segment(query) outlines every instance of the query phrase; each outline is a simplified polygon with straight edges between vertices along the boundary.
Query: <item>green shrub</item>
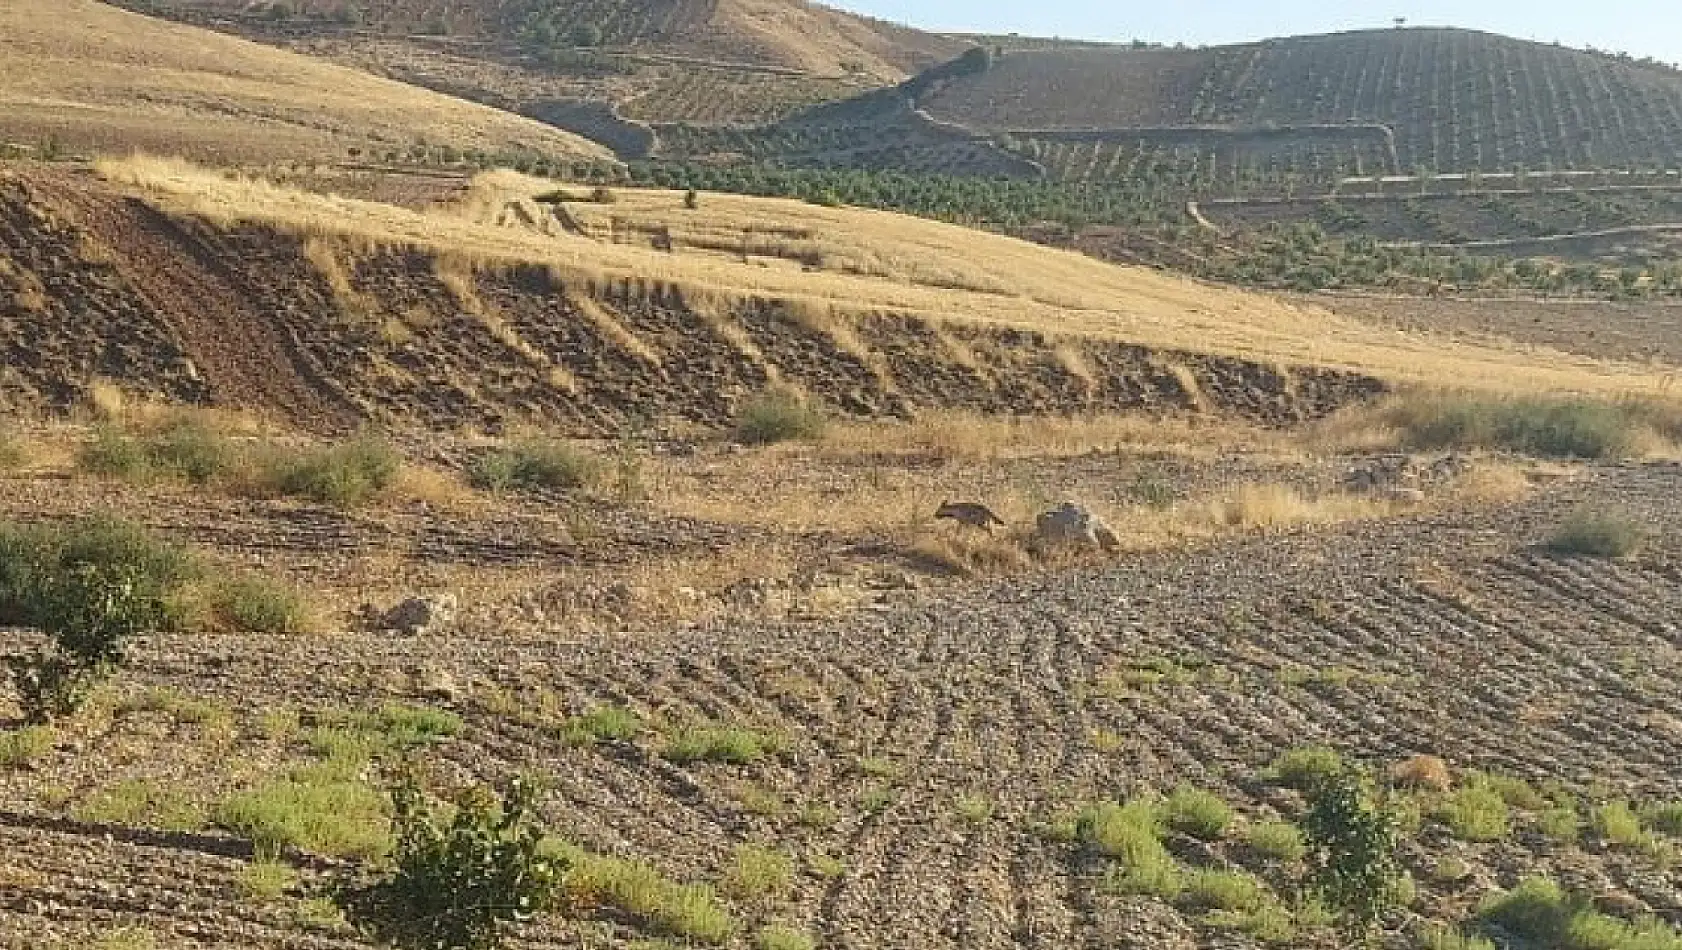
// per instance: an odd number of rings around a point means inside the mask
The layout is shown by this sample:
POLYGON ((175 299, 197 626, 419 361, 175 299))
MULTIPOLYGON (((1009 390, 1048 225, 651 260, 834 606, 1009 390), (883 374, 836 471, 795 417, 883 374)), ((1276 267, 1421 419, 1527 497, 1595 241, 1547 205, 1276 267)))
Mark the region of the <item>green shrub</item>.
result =
POLYGON ((1512 890, 1486 900, 1480 911, 1480 917, 1537 946, 1556 947, 1562 950, 1682 950, 1682 937, 1669 925, 1651 918, 1630 922, 1598 913, 1580 896, 1567 894, 1558 884, 1546 878, 1533 877, 1525 880, 1512 890))
POLYGON ((369 753, 404 750, 458 735, 463 727, 459 716, 447 710, 394 703, 386 703, 373 711, 330 711, 317 716, 320 727, 311 742, 329 746, 340 743, 364 745, 369 753))
POLYGON ((984 824, 992 818, 995 807, 994 802, 987 796, 975 793, 965 793, 957 796, 954 802, 954 809, 959 819, 969 824, 984 824))
POLYGON ((1464 934, 1458 930, 1450 928, 1431 928, 1421 933, 1419 941, 1419 950, 1497 950, 1496 945, 1486 937, 1464 934))
POLYGON ((1548 458, 1620 458, 1637 454, 1654 433, 1650 410, 1638 404, 1575 399, 1448 396, 1415 399, 1398 405, 1389 412, 1389 421, 1400 430, 1403 444, 1408 448, 1425 450, 1466 449, 1501 450, 1548 458))
POLYGON ((171 478, 203 486, 224 475, 237 464, 242 453, 225 437, 192 416, 181 416, 171 421, 157 432, 132 436, 115 427, 105 426, 97 430, 93 441, 82 448, 77 457, 78 467, 83 471, 97 476, 141 483, 163 478, 171 478))
POLYGON ((1305 791, 1311 791, 1324 781, 1339 774, 1344 768, 1342 757, 1337 751, 1325 746, 1302 746, 1287 750, 1275 759, 1269 770, 1272 778, 1281 785, 1305 791))
POLYGON ((1469 786, 1459 790, 1441 804, 1434 815, 1459 839, 1474 842, 1486 842, 1504 840, 1511 833, 1511 816, 1506 802, 1499 794, 1490 788, 1479 786, 1469 786))
POLYGON ((347 442, 316 450, 293 453, 271 453, 263 462, 265 481, 281 494, 302 498, 318 503, 348 508, 367 503, 387 491, 395 482, 401 470, 402 456, 387 440, 372 436, 364 436, 347 442))
POLYGON ((1556 553, 1605 558, 1623 558, 1636 554, 1645 542, 1647 534, 1646 527, 1626 513, 1613 509, 1598 509, 1583 508, 1573 513, 1555 531, 1546 542, 1547 549, 1556 553))
POLYGON ((817 943, 810 935, 800 930, 777 924, 772 924, 761 929, 755 937, 754 944, 755 950, 815 950, 817 943))
POLYGON ((1353 769, 1345 769, 1321 781, 1313 794, 1311 806, 1302 823, 1310 846, 1311 889, 1340 913, 1346 931, 1363 933, 1396 902, 1401 873, 1397 857, 1398 833, 1393 815, 1374 801, 1364 779, 1353 769))
POLYGON ((778 849, 744 843, 733 850, 731 865, 726 870, 721 885, 727 894, 742 900, 751 900, 781 896, 788 891, 792 883, 794 866, 791 857, 778 849))
POLYGON ((1214 794, 1183 784, 1173 792, 1164 803, 1164 814, 1167 826, 1175 831, 1207 841, 1213 841, 1223 836, 1232 818, 1232 811, 1224 801, 1214 794))
POLYGON ((1297 944, 1298 930, 1289 910, 1276 901, 1266 900, 1258 906, 1248 910, 1216 910, 1204 916, 1203 923, 1212 927, 1244 933, 1265 945, 1274 946, 1293 946, 1297 944))
POLYGON ((506 923, 527 919, 550 906, 557 896, 564 866, 544 845, 544 832, 536 816, 536 790, 527 781, 512 779, 499 796, 479 787, 461 796, 447 821, 435 813, 417 783, 410 778, 392 790, 392 813, 397 836, 392 875, 359 894, 347 894, 342 906, 350 916, 365 919, 384 939, 404 947, 485 950, 501 946, 506 923))
POLYGON ((1259 823, 1251 826, 1246 833, 1246 844, 1256 853, 1266 858, 1284 863, 1293 863, 1302 859, 1306 854, 1307 849, 1300 828, 1288 822, 1276 821, 1259 823))
POLYGON ((595 485, 604 478, 608 465, 599 456, 562 441, 550 440, 526 440, 479 457, 469 468, 469 484, 481 490, 499 492, 512 490, 555 489, 576 489, 595 485))
POLYGON ((118 428, 102 427, 96 431, 93 441, 82 447, 77 454, 77 467, 82 471, 92 475, 132 482, 149 481, 154 475, 148 453, 138 440, 125 435, 118 428))
POLYGON ((0 769, 14 769, 28 766, 50 753, 55 745, 55 735, 51 728, 43 725, 36 725, 14 730, 0 731, 0 769))
POLYGON ((772 390, 749 400, 741 407, 736 416, 736 439, 748 445, 762 445, 799 440, 811 441, 821 438, 827 426, 824 416, 795 393, 785 390, 772 390))
POLYGON ((222 622, 231 629, 241 633, 296 634, 308 632, 315 627, 312 614, 303 597, 297 590, 267 578, 250 575, 235 577, 215 586, 211 594, 212 608, 222 622))
POLYGON ((759 761, 768 755, 779 755, 786 745, 786 739, 777 734, 744 728, 704 724, 692 724, 677 728, 670 733, 661 751, 662 757, 677 764, 685 764, 701 761, 735 764, 749 764, 759 761))
POLYGON ((1539 831, 1549 839, 1562 843, 1574 843, 1579 840, 1582 824, 1581 817, 1575 803, 1559 803, 1536 814, 1536 824, 1539 831))
POLYGON ((1207 909, 1230 911, 1254 911, 1260 908, 1269 896, 1262 882, 1247 872, 1222 870, 1196 869, 1183 873, 1183 898, 1194 906, 1207 909))
POLYGON ((594 708, 585 713, 568 718, 560 727, 558 731, 568 744, 576 746, 631 740, 641 733, 644 727, 641 718, 633 711, 626 707, 615 705, 607 705, 594 708))
POLYGON ((1672 801, 1649 805, 1641 811, 1641 816, 1645 824, 1662 833, 1673 836, 1682 836, 1682 801, 1672 801))

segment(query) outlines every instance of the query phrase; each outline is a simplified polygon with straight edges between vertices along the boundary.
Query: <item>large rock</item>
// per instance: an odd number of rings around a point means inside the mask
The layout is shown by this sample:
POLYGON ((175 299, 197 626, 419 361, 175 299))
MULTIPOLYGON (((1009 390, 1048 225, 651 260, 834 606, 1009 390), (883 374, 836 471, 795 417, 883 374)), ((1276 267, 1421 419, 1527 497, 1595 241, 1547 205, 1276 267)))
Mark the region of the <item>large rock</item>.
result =
POLYGON ((1107 550, 1113 550, 1119 547, 1119 539, 1100 517, 1085 507, 1072 502, 1066 502, 1059 507, 1040 515, 1036 521, 1037 540, 1046 545, 1079 546, 1107 550))
POLYGON ((400 603, 385 614, 382 625, 386 629, 397 630, 407 634, 420 634, 448 626, 453 623, 458 606, 456 597, 452 594, 445 593, 436 595, 411 598, 400 603))

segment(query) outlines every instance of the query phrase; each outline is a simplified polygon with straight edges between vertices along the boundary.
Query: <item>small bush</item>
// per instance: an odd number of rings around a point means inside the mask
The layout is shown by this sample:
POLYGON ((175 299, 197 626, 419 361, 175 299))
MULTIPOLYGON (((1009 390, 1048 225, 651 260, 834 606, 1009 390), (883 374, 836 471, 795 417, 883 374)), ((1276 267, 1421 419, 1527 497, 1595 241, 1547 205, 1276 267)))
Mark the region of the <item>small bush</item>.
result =
POLYGON ((1645 824, 1662 833, 1673 836, 1682 836, 1682 801, 1672 801, 1650 805, 1642 810, 1641 816, 1645 824))
POLYGON ((204 809, 177 789, 144 779, 134 779, 120 782, 95 792, 71 810, 75 820, 96 824, 131 827, 146 827, 172 831, 196 831, 205 825, 204 809))
POLYGON ((234 578, 216 586, 212 592, 212 606, 219 619, 227 626, 237 632, 293 635, 311 631, 315 627, 312 614, 303 597, 297 590, 264 577, 245 576, 234 578))
POLYGON ((622 706, 608 705, 594 708, 583 714, 567 718, 558 731, 568 744, 576 746, 631 740, 641 733, 644 727, 641 719, 634 711, 622 706))
POLYGON ((1556 529, 1546 542, 1547 549, 1556 553, 1603 558, 1624 558, 1636 554, 1645 542, 1647 533, 1646 527, 1625 513, 1615 510, 1599 510, 1584 508, 1574 513, 1556 529))
POLYGON ((671 733, 661 751, 662 757, 679 765, 702 761, 735 764, 751 764, 771 755, 780 754, 787 742, 780 735, 751 729, 700 724, 679 727, 671 733))
POLYGON ((102 427, 96 431, 94 440, 79 451, 76 460, 78 469, 92 475, 132 482, 143 482, 153 478, 153 470, 146 451, 139 441, 124 435, 119 429, 102 427))
POLYGON ((1498 793, 1486 787, 1474 786, 1462 789, 1444 802, 1436 812, 1436 816, 1458 839, 1475 842, 1491 842, 1505 839, 1511 833, 1511 817, 1507 804, 1498 793))
POLYGON ((1309 792, 1326 780, 1339 774, 1344 768, 1342 757, 1333 749, 1323 746, 1303 746, 1290 749, 1280 755, 1271 766, 1269 771, 1273 779, 1281 785, 1309 792))
POLYGON ((791 858, 781 850, 745 843, 734 850, 731 862, 720 885, 726 893, 741 900, 753 900, 783 896, 792 884, 794 866, 791 858))
POLYGON ((367 503, 390 489, 401 471, 402 457, 390 443, 378 437, 364 436, 348 442, 313 451, 271 454, 264 462, 264 480, 281 494, 302 498, 318 503, 347 508, 367 503))
POLYGON ((527 440, 482 456, 473 463, 468 472, 470 485, 481 490, 495 492, 549 488, 566 490, 592 486, 601 481, 608 467, 604 459, 565 442, 552 440, 527 440))
POLYGON ((0 731, 0 769, 14 769, 26 767, 44 757, 54 749, 55 735, 50 727, 37 725, 16 730, 0 731))
POLYGON ((130 435, 115 427, 105 426, 97 430, 93 441, 82 448, 77 457, 78 468, 89 474, 139 483, 168 478, 199 485, 207 484, 226 474, 237 465, 242 453, 225 437, 192 416, 183 416, 168 422, 160 431, 139 435, 130 435))
POLYGON ((1296 946, 1298 930, 1289 910, 1276 901, 1266 900, 1253 909, 1237 911, 1219 910, 1205 915, 1202 922, 1212 927, 1245 933, 1265 945, 1274 946, 1296 946))
POLYGON ((1299 861, 1306 855, 1306 846, 1300 829, 1288 822, 1275 821, 1255 824, 1248 829, 1245 840, 1250 849, 1260 856, 1287 864, 1299 861))
POLYGON ((1581 896, 1567 894, 1557 883, 1545 878, 1534 877, 1525 880, 1512 890, 1486 900, 1479 916, 1510 933, 1540 946, 1557 947, 1567 950, 1682 950, 1682 936, 1662 921, 1651 919, 1629 922, 1594 911, 1581 896))
POLYGON ((1536 815, 1536 823, 1538 830, 1546 837, 1556 842, 1567 844, 1576 843, 1580 837, 1582 826, 1582 820, 1578 810, 1574 803, 1563 803, 1543 810, 1536 815))
POLYGON ((447 821, 438 816, 412 778, 392 789, 392 809, 397 835, 392 876, 359 895, 348 896, 344 903, 347 913, 367 919, 381 936, 403 947, 484 950, 501 946, 505 924, 526 919, 550 906, 557 896, 564 864, 544 847, 544 832, 536 817, 536 790, 526 781, 513 779, 499 796, 479 787, 460 797, 447 821))
POLYGON ((1488 898, 1480 909, 1480 917, 1498 925, 1515 935, 1528 940, 1545 942, 1555 935, 1562 933, 1573 912, 1566 895, 1558 884, 1547 878, 1531 877, 1522 881, 1510 891, 1488 898))
POLYGON ((807 403, 796 394, 785 390, 773 390, 749 400, 740 408, 736 418, 736 439, 748 445, 763 445, 800 440, 810 441, 821 438, 826 428, 826 421, 822 413, 807 403))
POLYGON ((960 794, 955 800, 954 809, 959 819, 969 824, 984 824, 992 818, 995 806, 992 800, 984 795, 972 793, 960 794))
POLYGON ((1216 795, 1190 786, 1181 786, 1170 795, 1164 804, 1164 813, 1167 826, 1175 831, 1207 841, 1213 841, 1223 836, 1232 818, 1231 808, 1216 795))
POLYGON ((755 938, 754 944, 755 950, 815 950, 817 943, 810 935, 802 931, 782 925, 772 924, 761 929, 755 938))
POLYGON ((1402 877, 1397 857, 1398 835, 1393 815, 1375 801, 1360 774, 1349 768, 1323 779, 1312 794, 1312 804, 1302 823, 1310 846, 1311 870, 1309 881, 1314 892, 1341 914, 1345 930, 1352 933, 1366 932, 1396 901, 1402 877))

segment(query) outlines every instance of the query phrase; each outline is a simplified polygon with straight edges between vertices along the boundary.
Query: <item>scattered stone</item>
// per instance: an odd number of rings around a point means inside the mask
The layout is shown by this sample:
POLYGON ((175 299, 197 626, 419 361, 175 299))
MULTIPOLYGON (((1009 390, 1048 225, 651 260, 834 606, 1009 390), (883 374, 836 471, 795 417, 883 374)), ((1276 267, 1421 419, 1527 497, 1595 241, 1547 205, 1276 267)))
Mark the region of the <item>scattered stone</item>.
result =
POLYGON ((454 594, 445 593, 436 595, 411 598, 399 604, 384 615, 382 625, 384 629, 396 630, 409 635, 427 633, 450 625, 456 616, 458 604, 454 594))
POLYGON ((1100 517, 1088 509, 1073 502, 1066 502, 1058 508, 1041 514, 1036 521, 1037 539, 1043 543, 1053 545, 1074 545, 1113 550, 1119 547, 1119 539, 1100 517))

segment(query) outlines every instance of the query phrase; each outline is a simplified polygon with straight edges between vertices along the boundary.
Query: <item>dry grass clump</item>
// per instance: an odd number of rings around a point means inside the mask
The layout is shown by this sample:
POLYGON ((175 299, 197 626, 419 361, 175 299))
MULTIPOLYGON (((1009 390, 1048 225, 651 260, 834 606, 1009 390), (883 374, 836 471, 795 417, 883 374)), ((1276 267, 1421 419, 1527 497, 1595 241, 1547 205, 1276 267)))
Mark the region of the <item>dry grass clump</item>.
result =
POLYGON ((1502 451, 1542 458, 1608 459, 1638 457, 1675 442, 1682 433, 1682 406, 1656 400, 1604 399, 1577 397, 1521 396, 1504 397, 1446 393, 1416 393, 1388 402, 1368 422, 1394 434, 1397 444, 1411 450, 1475 450, 1502 451))
POLYGON ((840 457, 901 455, 949 461, 983 461, 1012 458, 1066 458, 1132 448, 1157 452, 1211 454, 1239 447, 1289 456, 1299 451, 1290 438, 1280 432, 1233 421, 1189 416, 1165 418, 1125 413, 1025 418, 987 415, 969 411, 949 410, 924 412, 907 422, 891 421, 851 422, 829 426, 820 445, 824 453, 840 457))
POLYGON ((590 487, 598 483, 605 475, 609 467, 606 461, 593 453, 565 441, 539 438, 531 438, 497 449, 474 460, 468 471, 469 484, 481 490, 495 492, 514 490, 552 489, 566 490, 590 487))
POLYGON ((1625 558, 1635 555, 1645 543, 1649 533, 1647 527, 1624 511, 1613 508, 1581 508, 1570 515, 1546 541, 1545 547, 1554 553, 1602 558, 1625 558))
POLYGON ((1391 781, 1401 787, 1441 792, 1445 792, 1452 786, 1452 777, 1448 764, 1440 757, 1428 755, 1417 755, 1393 765, 1390 770, 1391 781))
POLYGON ((815 441, 821 438, 826 430, 827 420, 822 412, 799 394, 789 389, 772 389, 745 402, 737 412, 735 422, 735 435, 739 442, 750 445, 766 445, 791 441, 815 441))
POLYGON ((18 470, 24 467, 29 462, 29 453, 22 439, 4 428, 0 428, 0 474, 18 470))

